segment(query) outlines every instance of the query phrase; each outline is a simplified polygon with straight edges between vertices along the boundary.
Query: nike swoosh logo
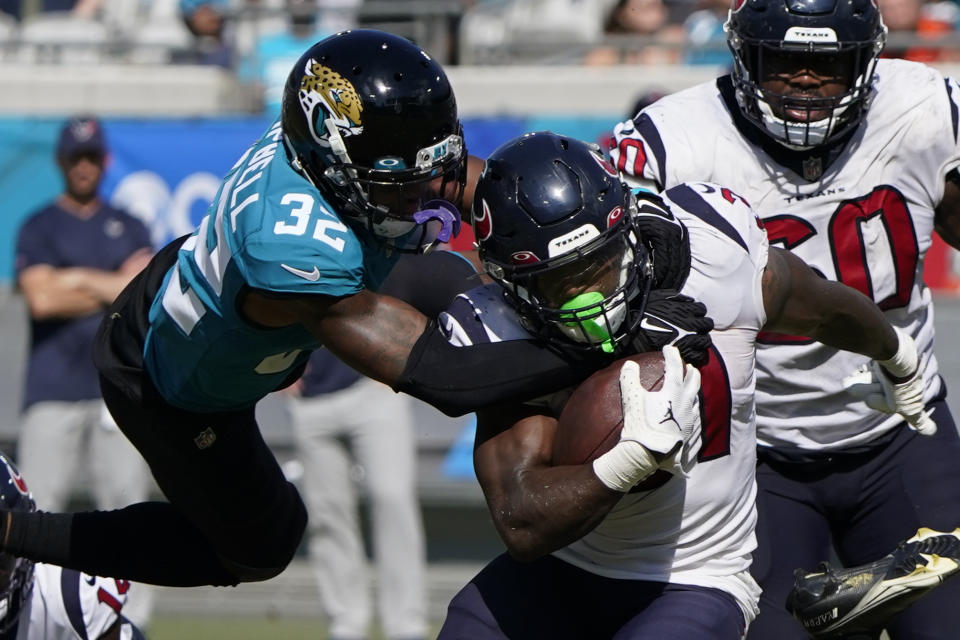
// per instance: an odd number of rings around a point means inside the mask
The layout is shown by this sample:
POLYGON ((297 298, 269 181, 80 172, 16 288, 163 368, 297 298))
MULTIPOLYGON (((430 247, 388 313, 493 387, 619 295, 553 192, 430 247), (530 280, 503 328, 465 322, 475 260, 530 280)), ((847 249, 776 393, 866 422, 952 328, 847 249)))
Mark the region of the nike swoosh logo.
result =
POLYGON ((663 323, 663 325, 658 326, 650 322, 650 316, 645 314, 641 320, 640 327, 645 330, 663 333, 672 333, 679 332, 677 327, 659 318, 654 318, 658 321, 663 323))
POLYGON ((294 275, 305 279, 314 282, 318 281, 320 277, 320 272, 317 266, 314 266, 313 271, 306 271, 295 268, 282 263, 281 262, 281 267, 294 275))
POLYGON ((263 375, 277 373, 284 371, 290 367, 301 352, 300 348, 288 352, 270 355, 266 357, 259 363, 255 369, 256 372, 263 375))
POLYGON ((661 318, 648 313, 641 320, 640 327, 647 331, 670 334, 676 334, 675 340, 680 339, 689 335, 694 335, 694 332, 687 330, 661 318), (651 322, 651 319, 662 324, 659 326, 651 322))

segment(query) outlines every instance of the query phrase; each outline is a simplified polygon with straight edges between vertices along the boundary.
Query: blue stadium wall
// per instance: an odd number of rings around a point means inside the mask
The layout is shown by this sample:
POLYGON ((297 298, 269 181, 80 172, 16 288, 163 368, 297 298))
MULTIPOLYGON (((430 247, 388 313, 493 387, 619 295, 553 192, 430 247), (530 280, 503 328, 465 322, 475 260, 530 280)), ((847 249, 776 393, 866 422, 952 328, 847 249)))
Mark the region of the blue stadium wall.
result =
MULTIPOLYGON (((172 120, 104 119, 104 127, 111 153, 102 191, 104 198, 144 219, 152 230, 154 243, 158 246, 195 228, 216 192, 221 176, 226 173, 240 155, 270 124, 269 120, 258 117, 172 120)), ((13 252, 18 228, 26 216, 62 191, 62 179, 54 161, 54 145, 62 119, 5 118, 0 120, 0 174, 3 214, 0 218, 0 284, 10 284, 13 273, 13 252)), ((587 140, 598 140, 619 118, 614 114, 607 117, 573 118, 516 117, 476 118, 464 120, 465 137, 470 153, 484 157, 503 142, 526 131, 550 130, 587 140)))

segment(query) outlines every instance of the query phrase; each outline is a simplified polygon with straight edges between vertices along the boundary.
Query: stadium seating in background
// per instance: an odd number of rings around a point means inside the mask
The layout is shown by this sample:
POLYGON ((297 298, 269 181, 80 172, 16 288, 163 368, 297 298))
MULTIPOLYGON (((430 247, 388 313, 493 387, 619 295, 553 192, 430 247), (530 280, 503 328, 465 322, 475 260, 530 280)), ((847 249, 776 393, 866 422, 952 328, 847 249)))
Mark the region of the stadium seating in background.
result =
POLYGON ((130 62, 142 64, 170 64, 191 46, 191 36, 182 21, 173 19, 150 21, 133 28, 129 31, 130 45, 128 56, 130 62))
POLYGON ((32 15, 24 19, 19 31, 20 45, 16 58, 21 62, 44 62, 53 63, 68 60, 72 63, 89 64, 97 63, 103 61, 108 38, 107 28, 103 23, 92 19, 81 19, 67 12, 46 12, 32 15))

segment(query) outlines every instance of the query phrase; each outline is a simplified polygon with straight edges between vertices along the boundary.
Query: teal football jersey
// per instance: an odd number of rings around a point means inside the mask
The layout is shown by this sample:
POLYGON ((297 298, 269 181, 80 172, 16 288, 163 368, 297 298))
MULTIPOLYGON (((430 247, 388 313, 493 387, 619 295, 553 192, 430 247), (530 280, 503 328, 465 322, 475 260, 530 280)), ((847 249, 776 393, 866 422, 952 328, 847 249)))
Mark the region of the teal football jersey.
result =
POLYGON ((144 350, 145 364, 159 392, 169 403, 188 410, 206 412, 233 410, 250 406, 282 384, 320 343, 304 327, 264 328, 246 321, 239 312, 239 296, 248 287, 280 293, 344 296, 379 287, 399 256, 389 255, 367 230, 346 224, 312 184, 293 169, 283 143, 279 120, 248 150, 225 177, 214 200, 196 232, 186 240, 152 304, 144 350))

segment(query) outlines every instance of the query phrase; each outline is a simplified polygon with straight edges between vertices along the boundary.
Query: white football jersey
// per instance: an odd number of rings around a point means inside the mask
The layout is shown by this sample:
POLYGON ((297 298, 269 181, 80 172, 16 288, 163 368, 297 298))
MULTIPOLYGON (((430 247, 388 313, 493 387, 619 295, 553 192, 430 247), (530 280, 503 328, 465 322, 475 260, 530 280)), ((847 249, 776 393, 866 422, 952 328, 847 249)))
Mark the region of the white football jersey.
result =
MULTIPOLYGON (((703 441, 698 461, 688 479, 674 477, 656 489, 627 494, 591 533, 553 555, 592 573, 614 578, 646 580, 720 588, 736 598, 749 622, 755 615, 760 590, 747 571, 755 544, 755 382, 754 353, 756 334, 765 321, 760 283, 767 259, 768 242, 758 220, 741 197, 716 185, 690 182, 663 194, 672 211, 689 230, 692 260, 690 274, 681 292, 701 301, 716 324, 711 335, 715 348, 707 365, 701 368, 702 383, 703 441)), ((513 311, 505 302, 496 284, 462 294, 440 321, 454 345, 527 337, 513 311)))
MULTIPOLYGON (((933 350, 934 323, 930 292, 922 280, 923 259, 931 243, 935 207, 942 198, 946 173, 960 165, 958 134, 959 85, 926 65, 899 60, 879 60, 871 106, 849 141, 833 157, 792 152, 770 141, 744 120, 737 107, 729 76, 663 98, 632 120, 617 125, 612 160, 621 170, 665 189, 694 179, 721 183, 745 198, 764 221, 771 244, 791 250, 828 279, 840 281, 865 293, 881 306, 892 323, 910 333, 917 344, 926 383, 925 398, 928 402, 943 393, 933 350)), ((836 350, 801 337, 761 333, 758 342, 758 440, 761 445, 787 450, 828 450, 864 445, 902 422, 902 417, 875 412, 846 392, 842 380, 868 361, 864 356, 836 350)))
MULTIPOLYGON (((32 590, 23 606, 16 636, 16 640, 96 640, 115 624, 126 601, 130 582, 86 575, 75 571, 37 562, 34 567, 34 582, 32 590)), ((134 637, 132 625, 125 623, 121 630, 121 640, 129 640, 134 637)))

